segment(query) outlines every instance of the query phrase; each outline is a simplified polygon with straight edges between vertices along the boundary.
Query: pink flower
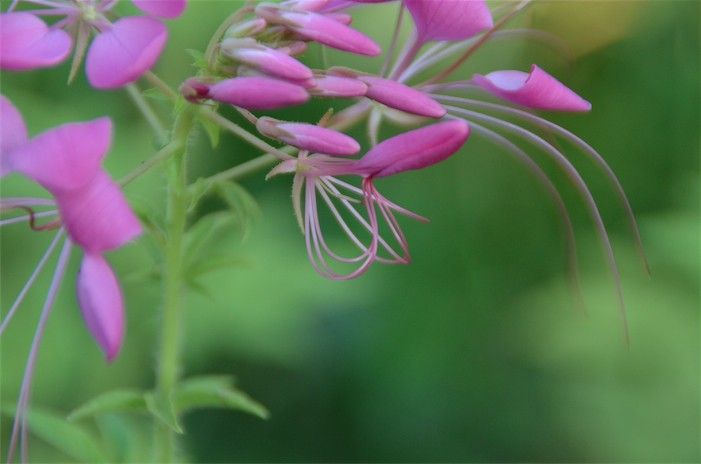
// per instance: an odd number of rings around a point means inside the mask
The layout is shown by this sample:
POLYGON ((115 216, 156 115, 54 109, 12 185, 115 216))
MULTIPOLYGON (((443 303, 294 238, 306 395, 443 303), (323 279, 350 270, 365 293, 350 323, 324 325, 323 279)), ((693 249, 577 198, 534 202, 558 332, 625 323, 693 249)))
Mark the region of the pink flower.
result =
POLYGON ((78 301, 88 328, 109 361, 116 357, 122 345, 124 330, 124 307, 122 294, 117 280, 103 256, 105 252, 118 248, 133 240, 141 234, 141 225, 129 206, 119 186, 113 182, 102 168, 101 163, 111 143, 112 126, 109 119, 103 118, 89 122, 66 124, 49 130, 31 139, 27 137, 26 129, 20 114, 7 98, 0 96, 0 163, 2 174, 19 173, 39 184, 53 196, 53 200, 34 198, 0 198, 0 211, 20 209, 29 213, 28 217, 17 217, 0 221, 1 226, 28 221, 33 229, 38 231, 59 229, 54 240, 14 302, 0 326, 2 334, 39 274, 62 238, 67 234, 47 297, 25 371, 8 457, 11 463, 19 435, 19 428, 26 429, 26 413, 35 361, 42 334, 68 263, 73 243, 86 251, 78 280, 78 301), (35 224, 38 217, 52 217, 54 221, 41 226, 35 224), (52 206, 57 209, 44 212, 35 212, 35 208, 52 206))
POLYGON ((435 40, 440 41, 445 40, 452 41, 468 39, 479 33, 492 27, 493 25, 491 14, 484 0, 404 0, 405 6, 411 13, 414 20, 418 42, 425 42, 435 40))
POLYGON ((270 172, 269 176, 294 172, 293 191, 293 206, 300 226, 304 234, 309 258, 315 270, 323 276, 338 280, 352 279, 366 272, 374 262, 405 264, 410 261, 407 241, 394 213, 425 221, 422 217, 390 201, 380 194, 374 184, 374 179, 414 169, 422 169, 444 160, 459 150, 469 137, 469 127, 463 121, 452 121, 436 124, 408 132, 384 141, 359 160, 339 159, 327 154, 302 151, 297 158, 286 159, 270 172), (332 249, 325 239, 318 213, 319 198, 327 206, 337 224, 360 254, 350 257, 343 256, 332 249), (340 176, 358 176, 362 178, 362 190, 336 177, 340 176), (349 273, 340 273, 334 270, 329 260, 354 266, 349 273), (366 239, 361 239, 346 222, 348 216, 359 224, 366 239), (388 239, 382 237, 380 231, 380 218, 384 220, 392 236, 388 239), (364 205, 365 215, 357 209, 356 204, 364 205))
POLYGON ((81 61, 86 53, 86 71, 88 80, 93 87, 101 89, 118 88, 138 80, 143 74, 152 68, 165 47, 168 32, 159 18, 174 18, 183 13, 187 0, 134 0, 134 4, 150 16, 122 18, 113 23, 107 18, 117 1, 111 0, 85 0, 63 4, 49 3, 47 9, 14 13, 0 14, 1 55, 0 68, 17 71, 53 66, 63 61, 69 55, 73 40, 63 29, 75 31, 75 60, 81 61), (49 29, 36 15, 64 16, 49 29), (90 35, 94 32, 97 36, 88 48, 90 35))

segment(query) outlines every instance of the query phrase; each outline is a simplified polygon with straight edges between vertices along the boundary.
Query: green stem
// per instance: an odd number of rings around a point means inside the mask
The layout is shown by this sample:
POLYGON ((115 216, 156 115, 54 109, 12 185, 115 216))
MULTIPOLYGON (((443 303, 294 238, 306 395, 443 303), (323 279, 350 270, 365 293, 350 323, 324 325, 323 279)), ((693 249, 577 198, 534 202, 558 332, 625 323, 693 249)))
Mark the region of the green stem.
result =
POLYGON ((157 139, 157 143, 161 146, 165 144, 167 140, 167 132, 160 120, 158 116, 153 109, 145 99, 139 89, 135 84, 129 84, 126 88, 128 94, 133 101, 138 110, 141 112, 144 118, 151 127, 157 139))
MULTIPOLYGON (((171 144, 175 147, 171 163, 168 182, 168 198, 166 227, 167 238, 163 271, 164 279, 163 286, 164 298, 163 305, 162 326, 156 384, 156 394, 162 398, 169 399, 177 383, 180 369, 180 338, 183 295, 183 249, 187 220, 187 209, 188 203, 186 161, 187 147, 187 139, 194 126, 194 108, 186 107, 176 120, 171 144)), ((156 425, 156 461, 164 463, 173 462, 176 447, 174 433, 164 422, 156 425)))

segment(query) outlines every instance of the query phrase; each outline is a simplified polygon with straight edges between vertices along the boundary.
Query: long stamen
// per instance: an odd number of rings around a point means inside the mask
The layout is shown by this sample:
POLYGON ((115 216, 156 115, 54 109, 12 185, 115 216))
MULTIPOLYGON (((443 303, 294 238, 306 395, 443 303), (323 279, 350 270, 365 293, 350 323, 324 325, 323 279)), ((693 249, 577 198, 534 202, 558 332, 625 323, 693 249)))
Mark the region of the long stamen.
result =
POLYGON ((59 241, 63 236, 63 229, 56 234, 56 235, 34 270, 18 295, 10 309, 0 325, 0 337, 4 332, 4 331, 25 297, 27 293, 31 288, 40 273, 56 247, 59 241))
POLYGON ((329 187, 323 186, 326 188, 321 188, 318 190, 322 198, 329 208, 336 221, 339 226, 354 244, 362 253, 362 254, 352 258, 343 257, 335 253, 327 247, 322 240, 322 244, 329 255, 333 257, 333 259, 343 262, 353 263, 362 260, 367 254, 368 248, 364 246, 358 237, 354 234, 337 209, 328 195, 325 190, 329 187))
POLYGON ((57 215, 59 211, 48 211, 42 212, 29 214, 8 219, 0 220, 0 227, 17 223, 32 221, 32 218, 39 218, 53 216, 57 215))
POLYGON ((531 171, 547 191, 555 204, 564 227, 568 260, 568 268, 570 276, 570 284, 577 303, 583 308, 583 299, 581 290, 576 241, 573 224, 567 208, 558 190, 543 169, 523 150, 501 135, 483 126, 472 122, 470 127, 476 132, 481 134, 486 138, 498 146, 500 146, 522 163, 525 167, 531 171))
POLYGON ((497 104, 470 99, 462 99, 458 97, 434 95, 435 98, 453 102, 469 104, 475 106, 502 112, 519 117, 543 129, 551 130, 573 144, 603 172, 611 184, 617 197, 624 210, 634 241, 637 251, 643 263, 646 273, 650 276, 650 267, 644 249, 637 221, 631 205, 620 181, 614 172, 602 156, 590 145, 573 133, 545 119, 525 111, 497 104))
MULTIPOLYGON (((447 46, 442 43, 436 44, 442 47, 435 46, 425 52, 410 66, 405 70, 399 78, 399 82, 405 82, 421 72, 440 62, 450 56, 472 46, 479 38, 475 38, 452 44, 447 46)), ((553 48, 555 51, 563 56, 564 60, 568 62, 572 61, 572 53, 567 44, 553 34, 548 32, 535 29, 521 28, 517 29, 502 30, 494 33, 491 38, 492 42, 502 39, 521 38, 525 38, 535 40, 543 43, 553 48)))
MULTIPOLYGON (((386 264, 396 264, 402 261, 403 258, 378 234, 378 242, 393 258, 385 258, 377 256, 376 261, 386 264)), ((345 200, 341 200, 342 203, 346 208, 368 232, 373 233, 373 228, 357 210, 353 204, 345 200)), ((329 181, 343 185, 344 183, 347 187, 356 191, 362 195, 363 191, 351 185, 332 177, 322 178, 322 182, 327 182, 327 187, 333 191, 338 191, 329 181)))
POLYGON ((9 448, 7 458, 7 463, 13 462, 21 427, 22 431, 22 436, 26 436, 27 422, 27 409, 31 387, 31 383, 38 353, 39 346, 43 336, 48 318, 53 308, 54 303, 69 260, 72 247, 70 240, 66 240, 59 256, 57 264, 41 314, 32 343, 22 382, 20 395, 16 409, 9 448))
POLYGON ((397 44, 403 21, 404 13, 405 9, 403 3, 399 3, 399 10, 395 25, 395 28, 391 39, 390 44, 387 50, 385 60, 379 73, 379 75, 385 77, 389 67, 389 65, 394 56, 395 51, 397 44))
POLYGON ((629 333, 620 275, 617 264, 604 222, 601 216, 597 205, 588 187, 577 170, 564 155, 542 138, 533 133, 514 124, 477 112, 447 105, 445 106, 450 112, 459 114, 469 118, 481 120, 495 125, 532 143, 543 150, 547 154, 564 170, 576 188, 582 196, 589 212, 595 224, 595 229, 602 243, 610 271, 613 276, 621 319, 623 324, 625 342, 629 347, 629 333))

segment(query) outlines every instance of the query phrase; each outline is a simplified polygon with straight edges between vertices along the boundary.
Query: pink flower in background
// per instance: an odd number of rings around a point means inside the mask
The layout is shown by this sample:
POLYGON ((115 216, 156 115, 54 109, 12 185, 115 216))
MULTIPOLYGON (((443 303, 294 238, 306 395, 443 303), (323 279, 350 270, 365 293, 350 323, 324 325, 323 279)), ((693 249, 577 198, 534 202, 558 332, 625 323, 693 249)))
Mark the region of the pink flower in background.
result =
POLYGON ((154 66, 165 46, 168 34, 165 26, 159 18, 171 19, 180 16, 186 7, 186 0, 134 0, 134 4, 149 16, 124 17, 112 23, 107 17, 117 2, 113 0, 90 0, 62 3, 25 0, 26 3, 35 3, 49 8, 0 14, 0 68, 13 71, 21 71, 53 66, 67 58, 75 42, 73 74, 85 55, 88 81, 94 88, 105 89, 119 88, 137 80, 154 66), (49 27, 38 17, 42 15, 64 17, 49 27), (73 39, 64 30, 74 31, 73 39), (91 44, 89 36, 96 35, 91 44))
POLYGON ((124 307, 122 294, 117 279, 102 254, 127 244, 141 234, 141 225, 129 206, 120 188, 100 166, 111 144, 112 126, 109 119, 103 118, 89 122, 64 124, 29 139, 22 117, 14 106, 4 96, 0 98, 0 165, 2 174, 19 173, 40 185, 53 196, 53 200, 37 198, 0 198, 0 211, 21 209, 29 215, 0 221, 1 226, 28 221, 35 231, 59 229, 56 237, 21 291, 0 325, 0 335, 4 331, 61 239, 67 235, 50 287, 25 371, 8 458, 11 463, 19 435, 19 428, 26 429, 26 413, 32 377, 39 343, 68 263, 72 246, 77 245, 85 252, 77 283, 79 305, 88 328, 109 361, 113 360, 121 349, 124 333, 124 307), (42 226, 36 225, 37 217, 51 217, 53 221, 42 226), (56 209, 39 213, 34 209, 48 206, 56 209))

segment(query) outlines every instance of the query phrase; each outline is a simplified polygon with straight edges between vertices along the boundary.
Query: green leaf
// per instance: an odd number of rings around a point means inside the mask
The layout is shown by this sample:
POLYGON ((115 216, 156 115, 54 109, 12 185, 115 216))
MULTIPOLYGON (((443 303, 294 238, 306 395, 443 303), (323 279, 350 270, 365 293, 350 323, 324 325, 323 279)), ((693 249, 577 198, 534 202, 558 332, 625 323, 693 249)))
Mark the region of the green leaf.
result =
POLYGON ((102 394, 88 401, 70 413, 68 417, 68 421, 75 421, 100 414, 125 411, 144 412, 147 410, 146 403, 144 399, 143 393, 135 390, 114 390, 102 394))
POLYGON ((182 435, 184 432, 179 422, 173 403, 169 397, 162 394, 152 393, 146 393, 144 397, 148 411, 156 418, 175 432, 182 435))
POLYGON ((216 183, 216 191, 222 199, 227 205, 237 221, 242 233, 242 240, 246 239, 251 225, 256 218, 260 216, 260 210, 254 197, 244 188, 237 183, 229 182, 216 183))
POLYGON ((203 178, 198 178, 188 189, 189 199, 189 203, 187 213, 192 213, 196 208, 201 200, 205 195, 209 193, 212 187, 212 183, 207 181, 203 178))
POLYGON ((227 268, 246 266, 250 266, 250 262, 243 258, 237 255, 223 253, 216 256, 206 257, 198 260, 189 267, 187 275, 193 279, 214 271, 227 268))
MULTIPOLYGON (((76 424, 66 421, 63 416, 49 411, 32 408, 27 415, 29 428, 34 435, 77 461, 90 463, 107 462, 108 460, 98 441, 88 432, 76 424)), ((9 416, 14 416, 14 410, 3 409, 3 413, 9 416)))
POLYGON ((204 215, 192 226, 188 230, 185 237, 185 259, 187 263, 194 263, 201 254, 201 251, 205 244, 209 241, 226 226, 231 224, 232 219, 229 214, 222 212, 218 212, 204 215))
POLYGON ((202 408, 224 408, 237 410, 251 414, 262 419, 266 419, 270 416, 268 410, 262 405, 251 398, 245 393, 234 386, 232 378, 215 376, 211 376, 188 379, 180 383, 174 395, 174 402, 177 409, 181 412, 202 408))

